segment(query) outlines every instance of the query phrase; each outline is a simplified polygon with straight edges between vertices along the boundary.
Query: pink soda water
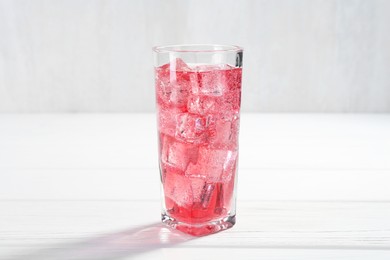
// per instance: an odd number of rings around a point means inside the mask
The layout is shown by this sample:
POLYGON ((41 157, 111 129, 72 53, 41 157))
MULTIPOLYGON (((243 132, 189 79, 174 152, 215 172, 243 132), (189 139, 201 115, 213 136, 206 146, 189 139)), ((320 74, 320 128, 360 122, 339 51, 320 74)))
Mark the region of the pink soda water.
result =
POLYGON ((235 215, 234 199, 234 192, 238 155, 238 142, 242 69, 225 64, 215 65, 187 65, 182 59, 177 59, 155 69, 159 143, 159 159, 161 179, 164 195, 164 210, 163 215, 180 230, 193 235, 203 235, 216 232, 209 223, 215 223, 227 217, 235 215))

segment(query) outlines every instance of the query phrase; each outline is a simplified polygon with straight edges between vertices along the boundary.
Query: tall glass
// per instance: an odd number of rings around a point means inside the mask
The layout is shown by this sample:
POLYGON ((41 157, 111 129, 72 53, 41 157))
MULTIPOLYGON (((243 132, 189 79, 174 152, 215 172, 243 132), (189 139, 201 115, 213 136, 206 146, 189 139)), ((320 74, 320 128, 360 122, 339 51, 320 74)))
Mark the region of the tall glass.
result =
POLYGON ((238 142, 240 110, 243 48, 235 46, 213 45, 173 45, 153 48, 155 60, 155 79, 157 110, 159 146, 159 165, 163 195, 162 208, 162 222, 172 227, 195 236, 199 236, 214 233, 231 227, 235 224, 236 206, 236 190, 238 158, 238 142))

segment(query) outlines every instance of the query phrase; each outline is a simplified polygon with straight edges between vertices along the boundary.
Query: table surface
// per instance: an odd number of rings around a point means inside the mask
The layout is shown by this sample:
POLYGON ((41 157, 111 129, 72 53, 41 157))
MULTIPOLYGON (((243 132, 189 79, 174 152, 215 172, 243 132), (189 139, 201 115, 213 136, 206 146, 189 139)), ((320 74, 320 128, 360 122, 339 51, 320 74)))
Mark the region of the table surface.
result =
POLYGON ((237 223, 233 228, 213 235, 197 238, 166 228, 160 224, 160 193, 157 160, 157 140, 155 117, 151 114, 1 114, 0 118, 0 259, 37 259, 209 259, 220 257, 229 259, 390 259, 390 114, 243 114, 241 120, 237 223))

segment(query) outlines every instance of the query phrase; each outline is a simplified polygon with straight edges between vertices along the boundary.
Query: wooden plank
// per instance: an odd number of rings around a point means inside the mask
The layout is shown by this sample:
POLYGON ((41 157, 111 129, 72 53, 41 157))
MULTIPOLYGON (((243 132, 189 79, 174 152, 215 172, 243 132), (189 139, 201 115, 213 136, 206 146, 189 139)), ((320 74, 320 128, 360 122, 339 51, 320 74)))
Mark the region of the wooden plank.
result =
POLYGON ((250 259, 255 257, 266 256, 282 259, 291 253, 294 259, 324 255, 328 258, 337 256, 341 259, 359 255, 363 259, 373 256, 383 259, 390 254, 390 202, 308 202, 278 201, 245 201, 238 204, 238 222, 234 228, 217 234, 200 238, 194 238, 166 228, 159 224, 159 201, 30 201, 0 201, 1 212, 0 217, 0 259, 126 259, 130 258, 149 259, 159 252, 167 257, 182 254, 196 255, 196 254, 216 256, 220 255, 229 256, 224 250, 229 247, 232 256, 242 253, 250 259))

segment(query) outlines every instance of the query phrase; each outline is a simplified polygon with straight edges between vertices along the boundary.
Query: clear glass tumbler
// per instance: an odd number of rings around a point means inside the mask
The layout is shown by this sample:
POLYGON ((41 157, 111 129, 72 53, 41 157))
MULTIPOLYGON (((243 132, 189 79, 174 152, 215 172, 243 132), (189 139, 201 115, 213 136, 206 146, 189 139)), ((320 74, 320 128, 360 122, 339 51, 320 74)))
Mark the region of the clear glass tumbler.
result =
POLYGON ((206 235, 230 228, 235 224, 236 206, 236 191, 238 156, 238 142, 240 110, 243 49, 237 46, 213 45, 173 45, 153 48, 155 60, 155 79, 157 110, 159 149, 159 165, 163 195, 162 216, 162 221, 168 225, 189 234, 197 236, 206 235))

